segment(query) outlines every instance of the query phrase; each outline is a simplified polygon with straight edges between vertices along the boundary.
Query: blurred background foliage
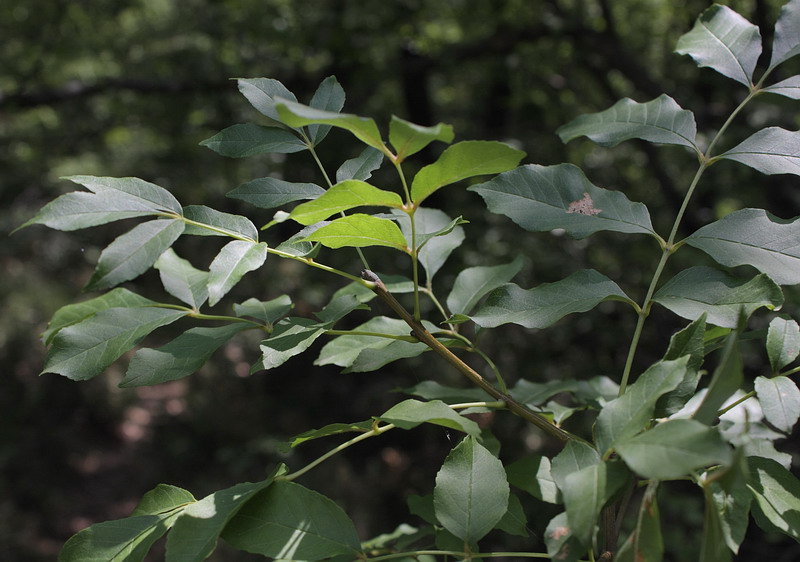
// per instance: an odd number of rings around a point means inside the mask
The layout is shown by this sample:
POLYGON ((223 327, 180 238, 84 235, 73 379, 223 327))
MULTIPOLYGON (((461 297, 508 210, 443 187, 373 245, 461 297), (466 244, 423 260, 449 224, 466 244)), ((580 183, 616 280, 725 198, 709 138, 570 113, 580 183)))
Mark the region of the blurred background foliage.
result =
MULTIPOLYGON (((368 115, 385 125, 392 114, 426 126, 440 121, 454 125, 458 139, 500 139, 525 149, 528 163, 576 162, 596 185, 623 190, 630 199, 647 203, 658 231, 665 233, 696 167, 691 153, 632 141, 610 150, 582 141, 562 146, 553 131, 580 114, 603 110, 624 96, 644 102, 666 92, 695 113, 700 131, 713 131, 747 93, 740 86, 673 53, 675 42, 710 3, 704 0, 397 0, 368 3, 349 0, 13 0, 0 5, 0 222, 4 239, 0 247, 0 373, 0 559, 51 561, 66 538, 92 522, 126 516, 142 494, 162 481, 185 487, 198 497, 244 480, 259 479, 279 461, 298 467, 327 449, 331 441, 310 443, 288 454, 278 445, 292 435, 336 421, 358 421, 380 413, 403 396, 390 391, 430 379, 460 385, 456 375, 422 360, 393 364, 377 373, 341 375, 336 368, 312 366, 313 354, 295 359, 275 371, 248 376, 249 364, 257 358, 258 339, 243 337, 223 349, 198 375, 154 388, 117 389, 125 362, 90 382, 75 383, 54 375, 39 377, 44 349, 38 337, 55 309, 78 299, 102 248, 123 231, 119 224, 66 234, 38 227, 7 235, 49 200, 76 187, 58 177, 73 174, 141 177, 170 189, 183 204, 204 204, 266 223, 273 214, 225 197, 226 192, 253 178, 271 175, 294 181, 323 181, 308 154, 227 160, 197 144, 230 124, 260 120, 230 77, 276 77, 306 103, 321 79, 334 73, 348 94, 345 111, 368 115)), ((434 196, 428 204, 468 219, 466 242, 434 281, 443 298, 460 267, 506 263, 522 252, 529 261, 517 281, 523 288, 559 279, 580 268, 593 267, 616 280, 639 301, 655 265, 655 244, 649 239, 602 233, 578 242, 547 234, 524 234, 504 217, 488 215, 476 196, 455 185, 434 196)), ((410 518, 404 497, 431 492, 434 475, 451 445, 442 430, 421 428, 368 442, 314 470, 302 482, 336 499, 354 519, 365 539, 410 518)), ((505 326, 482 336, 482 345, 512 382, 522 377, 538 382, 565 377, 618 376, 635 319, 622 305, 609 304, 540 332, 505 326)), ((711 168, 687 216, 684 232, 742 206, 761 206, 785 218, 797 215, 800 195, 794 176, 764 177, 732 162, 711 168)), ((288 292, 301 316, 319 309, 341 282, 271 257, 260 272, 250 275, 219 310, 252 296, 265 300, 288 292)), ((662 491, 665 534, 674 560, 693 560, 699 538, 691 528, 703 521, 699 492, 669 485, 662 491)), ((728 147, 762 125, 799 128, 797 102, 766 96, 731 129, 728 147)), ((532 451, 553 451, 554 444, 507 415, 494 418, 504 458, 512 460, 532 451)), ((640 371, 664 352, 668 337, 685 322, 655 310, 638 361, 640 371)), ((797 560, 798 547, 752 529, 739 559, 797 560)), ((725 3, 761 27, 767 48, 782 0, 732 0, 725 3)), ((318 151, 330 173, 361 149, 346 133, 334 130, 318 151)), ((215 238, 182 239, 178 252, 205 268, 222 243, 215 238)), ((529 510, 532 538, 506 547, 538 547, 551 512, 536 505, 529 510)), ((128 286, 150 298, 166 298, 157 276, 152 271, 128 286)), ((763 372, 764 355, 756 344, 744 351, 749 376, 763 372)), ((353 253, 327 254, 321 259, 354 272, 360 269, 353 253)), ((369 254, 385 273, 403 273, 408 263, 369 254)), ((436 148, 407 163, 410 172, 434 158, 436 148)), ((669 264, 677 270, 682 259, 703 260, 689 247, 669 264)), ((213 560, 247 560, 222 546, 213 560)), ((796 60, 782 66, 776 80, 799 72, 796 60)), ((276 228, 265 238, 275 244, 293 232, 276 228)), ((374 177, 378 186, 394 186, 392 175, 374 177)), ((147 342, 157 346, 170 338, 169 330, 147 342)), ((569 422, 577 427, 590 421, 579 415, 569 422)))

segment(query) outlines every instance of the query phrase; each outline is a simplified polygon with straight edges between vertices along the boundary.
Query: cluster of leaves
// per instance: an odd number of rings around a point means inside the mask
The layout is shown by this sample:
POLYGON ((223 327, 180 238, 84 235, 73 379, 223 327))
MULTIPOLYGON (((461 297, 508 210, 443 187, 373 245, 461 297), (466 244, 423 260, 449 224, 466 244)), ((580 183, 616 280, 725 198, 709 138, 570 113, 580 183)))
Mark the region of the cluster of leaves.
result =
POLYGON ((800 414, 800 391, 789 377, 800 369, 790 367, 800 354, 800 326, 787 316, 774 316, 765 331, 747 330, 747 319, 759 309, 778 310, 784 303, 783 286, 800 284, 799 220, 782 220, 761 209, 740 209, 678 240, 681 219, 706 169, 722 160, 732 160, 765 173, 799 174, 800 133, 766 127, 723 153, 713 151, 733 118, 757 96, 770 93, 800 99, 800 75, 766 86, 771 71, 800 52, 800 0, 790 1, 777 21, 771 62, 757 83, 752 77, 762 48, 758 28, 725 6, 713 5, 680 40, 677 51, 747 87, 747 96, 705 147, 698 139, 694 115, 665 94, 644 104, 626 98, 603 112, 580 117, 557 131, 564 143, 583 136, 608 147, 633 138, 683 148, 696 156, 699 166, 668 236, 655 232, 647 207, 619 192, 596 187, 576 165, 518 165, 525 154, 501 142, 465 141, 452 144, 407 183, 402 162, 434 142, 452 143, 455 134, 447 124, 424 127, 393 117, 386 144, 374 120, 341 112, 346 96, 334 77, 324 80, 308 105, 301 104, 280 82, 267 78, 238 80, 240 91, 266 119, 264 124, 234 124, 202 144, 227 157, 308 151, 313 155, 332 127, 343 128, 367 146, 360 155, 341 164, 332 182, 319 164, 326 186, 261 177, 236 188, 229 196, 277 212, 261 232, 286 221, 296 221, 300 230, 287 240, 267 243, 251 220, 202 206, 182 206, 165 188, 134 178, 69 177, 90 191, 62 194, 28 222, 68 231, 135 217, 150 217, 111 243, 102 253, 86 289, 111 291, 57 311, 43 339, 50 346, 44 370, 82 381, 96 376, 156 329, 186 317, 215 324, 191 328, 160 348, 138 348, 120 385, 153 385, 191 375, 222 345, 244 329, 265 333, 254 372, 279 366, 326 334, 334 338, 321 349, 316 364, 335 364, 349 371, 374 371, 391 362, 432 350, 480 387, 462 390, 427 381, 407 391, 414 396, 368 421, 332 425, 296 436, 290 446, 341 433, 357 435, 294 473, 282 465, 261 482, 239 484, 197 500, 185 490, 162 484, 145 496, 130 518, 93 525, 67 541, 61 559, 139 560, 168 530, 167 559, 203 559, 213 551, 219 536, 237 548, 279 559, 312 560, 392 559, 437 554, 467 557, 480 553, 479 541, 494 529, 526 536, 526 520, 518 492, 565 508, 544 531, 549 556, 564 561, 611 551, 618 560, 662 560, 663 550, 657 495, 662 482, 686 478, 697 484, 706 502, 701 561, 728 560, 742 542, 751 514, 760 527, 799 539, 800 483, 789 471, 790 457, 776 449, 773 442, 792 430, 800 414), (467 179, 496 174, 493 178, 468 188, 528 232, 561 231, 580 239, 601 231, 646 235, 655 241, 659 262, 642 303, 634 302, 616 282, 596 270, 579 270, 562 280, 526 289, 511 282, 523 261, 461 270, 443 303, 436 295, 433 277, 464 238, 463 220, 422 204, 441 188, 467 179), (344 448, 396 428, 410 430, 423 422, 466 434, 443 463, 430 496, 409 498, 409 509, 426 523, 361 542, 345 513, 330 500, 293 481, 344 448), (539 383, 521 379, 509 389, 495 367, 496 384, 488 383, 451 350, 486 356, 459 328, 470 321, 483 330, 507 324, 544 329, 570 314, 585 312, 608 300, 627 304, 639 318, 621 377, 539 383), (204 313, 202 307, 218 305, 244 275, 262 267, 270 253, 350 280, 314 318, 289 316, 293 301, 286 295, 265 302, 254 298, 233 305, 233 316, 204 313), (509 409, 565 442, 557 456, 530 455, 506 467, 499 458, 497 439, 463 414, 509 409), (653 303, 691 322, 672 337, 665 356, 631 381, 633 358, 653 303), (230 237, 205 272, 178 255, 171 247, 181 235, 230 237), (699 249, 725 268, 749 265, 759 272, 743 278, 723 269, 693 266, 660 283, 668 259, 686 245, 699 249), (763 338, 771 371, 757 377, 752 391, 746 392, 739 351, 742 338, 763 338), (409 257, 409 277, 372 273, 362 248, 388 248, 409 257), (159 271, 165 290, 182 304, 157 302, 117 286, 153 268, 159 271), (335 330, 336 323, 378 296, 400 317, 377 316, 351 330, 335 330), (323 249, 356 248, 366 269, 359 277, 318 260, 323 249), (597 411, 592 436, 575 436, 561 426, 578 409, 597 411), (386 161, 398 172, 399 190, 384 190, 367 182, 386 161), (622 520, 633 497, 639 500, 634 526, 617 546, 622 520), (438 323, 421 318, 420 298, 429 298, 441 316, 438 323), (408 312, 392 294, 413 293, 413 312, 408 312), (704 383, 706 357, 716 351, 716 365, 704 383), (569 407, 554 397, 570 395, 569 407))

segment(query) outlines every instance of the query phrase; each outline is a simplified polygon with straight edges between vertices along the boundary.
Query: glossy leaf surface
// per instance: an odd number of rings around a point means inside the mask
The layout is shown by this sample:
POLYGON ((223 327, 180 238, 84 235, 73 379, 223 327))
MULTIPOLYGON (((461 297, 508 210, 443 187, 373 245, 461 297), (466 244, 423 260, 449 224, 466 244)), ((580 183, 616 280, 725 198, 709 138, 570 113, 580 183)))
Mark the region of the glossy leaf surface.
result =
POLYGON ((324 220, 337 213, 361 206, 374 206, 400 208, 403 204, 400 196, 393 192, 382 190, 365 182, 357 180, 346 180, 333 186, 323 194, 311 201, 298 205, 291 213, 291 218, 303 225, 309 225, 324 220))

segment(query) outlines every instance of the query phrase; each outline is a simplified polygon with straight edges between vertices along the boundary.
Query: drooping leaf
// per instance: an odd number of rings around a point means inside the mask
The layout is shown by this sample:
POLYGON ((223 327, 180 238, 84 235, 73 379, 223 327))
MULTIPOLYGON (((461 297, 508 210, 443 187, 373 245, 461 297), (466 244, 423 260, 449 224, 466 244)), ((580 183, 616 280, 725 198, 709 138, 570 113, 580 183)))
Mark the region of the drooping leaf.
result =
POLYGON ((755 379, 755 389, 766 418, 771 425, 784 432, 790 433, 800 417, 800 390, 792 380, 784 376, 769 378, 760 376, 755 379))
MULTIPOLYGON (((428 346, 420 342, 415 343, 394 340, 386 346, 380 349, 370 348, 366 348, 361 351, 356 359, 348 368, 342 372, 346 373, 369 372, 375 371, 392 362, 402 359, 406 359, 418 356, 430 350, 428 346)), ((443 345, 449 346, 452 340, 439 340, 443 345)))
POLYGON ((714 371, 706 393, 697 409, 691 417, 707 425, 711 425, 717 417, 717 412, 725 403, 741 386, 743 378, 743 371, 740 353, 738 347, 738 331, 731 331, 726 340, 719 363, 714 371))
POLYGON ((739 279, 719 270, 702 266, 683 270, 661 287, 653 297, 654 301, 664 306, 676 314, 693 321, 705 313, 708 323, 728 328, 736 328, 741 310, 747 318, 758 308, 765 307, 770 310, 778 309, 783 305, 784 299, 781 289, 765 274, 758 275, 748 281, 739 279))
MULTIPOLYGON (((452 252, 462 244, 465 236, 458 220, 452 220, 447 214, 440 210, 421 207, 415 211, 414 216, 416 231, 416 243, 418 248, 422 243, 426 244, 418 251, 418 260, 425 270, 428 281, 432 280, 434 276, 442 267, 452 252), (438 233, 445 233, 439 237, 438 233)), ((407 244, 411 247, 412 239, 410 218, 405 212, 394 212, 407 244)))
POLYGON ((513 387, 509 389, 509 393, 514 399, 531 407, 540 406, 544 404, 551 398, 563 392, 572 392, 578 390, 582 381, 570 380, 555 380, 542 383, 535 383, 521 378, 513 387))
POLYGON ((61 329, 54 337, 52 345, 48 352, 42 372, 60 374, 74 380, 87 380, 99 374, 124 353, 132 348, 148 334, 158 328, 173 322, 186 315, 186 311, 175 310, 155 307, 127 307, 105 309, 80 322, 61 329))
POLYGON ((598 521, 601 510, 617 491, 621 489, 629 479, 630 474, 621 462, 600 462, 571 473, 566 477, 565 485, 562 491, 570 532, 576 538, 584 545, 591 545, 598 526, 598 521))
POLYGON ((306 227, 277 246, 275 250, 295 256, 308 257, 315 257, 319 250, 320 244, 309 241, 305 238, 331 222, 323 221, 322 222, 306 227))
POLYGON ((696 125, 692 112, 681 108, 671 97, 664 94, 646 103, 639 103, 627 98, 621 100, 608 109, 600 112, 581 116, 556 130, 563 143, 567 143, 583 135, 603 146, 613 147, 624 141, 636 138, 659 144, 668 144, 685 146, 698 150, 695 143, 696 125))
POLYGON ((749 87, 752 83, 753 72, 762 49, 759 29, 730 8, 716 4, 702 13, 692 30, 680 37, 675 52, 691 56, 699 66, 710 68, 749 87))
POLYGON ((800 220, 783 220, 761 209, 748 208, 731 213, 720 220, 703 227, 685 239, 686 243, 704 251, 721 264, 730 267, 749 264, 770 276, 779 285, 791 285, 800 283, 800 246, 796 242, 800 237, 800 220))
POLYGON ((736 161, 751 167, 765 174, 789 174, 800 175, 800 131, 790 131, 777 127, 769 127, 755 133, 733 148, 718 156, 718 158, 736 161))
POLYGON ((312 319, 290 317, 279 321, 275 326, 271 336, 261 343, 262 358, 252 367, 251 372, 255 372, 259 370, 268 370, 281 365, 296 355, 300 354, 311 346, 315 340, 325 332, 325 327, 318 322, 312 319))
POLYGON ((367 146, 358 157, 345 161, 339 168, 336 173, 336 183, 351 179, 365 181, 371 177, 373 171, 377 170, 381 166, 384 156, 382 152, 372 147, 367 146))
POLYGON ((151 300, 123 288, 116 288, 100 296, 80 302, 64 306, 57 310, 50 322, 47 329, 42 335, 42 340, 45 345, 50 345, 55 335, 64 328, 83 321, 101 311, 111 308, 151 306, 157 304, 156 301, 151 300))
POLYGON ((409 156, 418 152, 434 141, 449 143, 455 138, 452 126, 441 123, 431 127, 422 126, 411 123, 393 115, 390 123, 389 140, 395 150, 397 162, 401 162, 409 156))
POLYGON ((269 301, 260 301, 254 298, 248 299, 242 303, 233 305, 234 311, 238 317, 249 316, 257 319, 266 325, 270 325, 282 317, 292 309, 293 305, 290 296, 283 295, 269 301))
POLYGON ((355 559, 362 552, 355 526, 342 509, 327 497, 289 481, 278 480, 249 500, 227 525, 222 533, 222 538, 234 547, 245 551, 279 559, 315 561, 343 553, 355 559))
POLYGON ((86 286, 86 290, 99 290, 109 288, 137 277, 149 269, 163 252, 167 250, 184 231, 184 223, 180 220, 166 220, 156 219, 137 225, 127 233, 116 238, 101 254, 94 273, 86 286))
POLYGON ((507 479, 510 484, 527 492, 537 499, 550 503, 557 504, 561 503, 561 494, 551 474, 551 462, 546 456, 536 455, 524 457, 506 467, 507 479))
POLYGON ((776 317, 770 322, 767 335, 766 346, 771 367, 773 373, 778 373, 781 369, 795 360, 800 354, 800 327, 795 320, 776 317))
POLYGON ((716 428, 710 427, 695 420, 681 419, 673 419, 657 425, 649 430, 618 442, 614 448, 629 467, 643 478, 666 480, 683 477, 700 468, 716 464, 728 465, 732 459, 732 452, 729 446, 722 438, 716 428))
POLYGON ((32 218, 20 226, 17 230, 35 224, 43 224, 51 228, 64 231, 71 231, 99 225, 123 219, 157 214, 163 211, 154 208, 149 203, 130 197, 121 196, 117 193, 109 191, 99 193, 71 192, 60 196, 46 205, 32 218))
MULTIPOLYGON (((732 552, 736 553, 744 539, 750 520, 750 507, 753 499, 747 485, 747 480, 749 473, 743 449, 738 449, 735 453, 735 459, 732 465, 725 469, 719 469, 725 473, 719 480, 706 483, 705 486, 710 486, 711 494, 711 500, 719 516, 721 529, 724 536, 724 541, 732 552)), ((717 473, 711 475, 717 478, 717 473)))
POLYGON ((244 216, 221 212, 202 205, 184 206, 184 218, 207 226, 201 226, 187 223, 185 233, 193 235, 243 237, 254 242, 258 242, 258 231, 253 223, 244 216))
POLYGON ((797 0, 791 0, 782 7, 780 16, 775 26, 775 34, 772 47, 772 53, 769 70, 800 53, 800 4, 797 0))
POLYGON ((673 361, 659 361, 645 371, 627 390, 623 395, 607 404, 598 415, 594 428, 595 441, 601 453, 613 448, 616 442, 634 436, 644 429, 651 421, 657 400, 663 395, 675 389, 683 379, 687 370, 688 355, 673 361))
POLYGON ((451 451, 437 475, 434 491, 434 505, 437 518, 444 528, 463 541, 469 543, 477 542, 497 524, 506 512, 508 507, 509 489, 502 463, 472 437, 467 437, 451 451))
POLYGON ((339 218, 320 228, 306 237, 305 241, 319 242, 323 245, 330 248, 382 246, 391 247, 404 252, 407 251, 405 238, 397 225, 391 221, 364 214, 355 214, 339 218))
POLYGON ((76 175, 62 178, 84 186, 91 191, 97 194, 105 194, 112 193, 120 198, 124 197, 132 199, 142 205, 157 210, 180 215, 182 207, 175 197, 167 189, 138 178, 129 177, 119 178, 76 175))
POLYGON ((698 562, 730 562, 732 558, 731 552, 726 543, 723 522, 721 516, 714 501, 712 492, 709 487, 704 487, 704 517, 703 532, 701 546, 698 558, 698 562))
POLYGON ((587 467, 595 465, 601 462, 601 458, 597 450, 588 444, 571 439, 558 455, 554 457, 551 463, 551 476, 561 491, 563 492, 566 486, 567 477, 571 474, 587 467))
POLYGON ((267 255, 267 244, 263 242, 257 243, 235 240, 225 245, 210 265, 208 283, 209 305, 213 306, 238 283, 245 274, 258 268, 265 262, 267 255))
POLYGON ((467 268, 463 270, 457 275, 446 301, 449 311, 454 314, 469 314, 483 296, 510 281, 522 268, 524 264, 524 260, 520 254, 513 261, 507 264, 496 266, 482 266, 467 268))
MULTIPOLYGON (((309 103, 310 107, 330 112, 339 113, 343 108, 345 101, 345 93, 335 76, 329 76, 322 81, 318 87, 309 103)), ((308 128, 310 139, 314 145, 318 145, 323 140, 330 130, 330 125, 310 125, 308 128)))
POLYGON ((748 458, 749 473, 748 486, 754 498, 752 506, 754 516, 756 521, 761 528, 769 532, 777 531, 785 534, 800 542, 800 481, 791 472, 773 460, 756 456, 748 458))
POLYGON ((279 153, 286 154, 298 152, 309 149, 307 145, 293 133, 283 128, 264 126, 250 123, 232 125, 224 129, 215 135, 202 141, 199 145, 204 146, 225 157, 242 158, 265 153, 279 153))
POLYGON ((316 184, 308 183, 296 183, 268 177, 252 180, 241 185, 228 193, 227 197, 241 200, 258 207, 269 209, 279 207, 298 200, 313 199, 325 193, 324 189, 316 184))
POLYGON ((159 272, 162 283, 167 292, 194 309, 199 309, 208 299, 207 283, 209 274, 193 267, 190 262, 178 256, 170 247, 156 260, 154 266, 159 272))
POLYGON ((573 534, 567 519, 567 512, 562 512, 550 520, 547 526, 544 539, 547 547, 547 552, 552 560, 557 560, 561 562, 574 562, 580 559, 587 550, 573 534))
POLYGON ((796 75, 788 78, 777 83, 763 88, 762 92, 773 93, 793 99, 800 99, 800 75, 796 75))
POLYGON ((424 167, 416 174, 412 182, 411 191, 411 198, 418 206, 426 198, 442 187, 472 177, 504 172, 517 166, 526 153, 513 148, 506 144, 494 141, 463 141, 447 148, 435 162, 424 167))
POLYGON ((578 167, 570 164, 560 164, 555 166, 526 165, 502 174, 488 181, 468 188, 483 197, 490 211, 506 215, 523 228, 530 231, 549 231, 562 228, 573 238, 583 238, 599 231, 609 231, 656 236, 647 208, 641 203, 632 202, 622 193, 593 186, 578 167))
POLYGON ((443 402, 438 400, 423 402, 412 399, 407 399, 391 408, 378 418, 383 421, 404 429, 411 429, 423 423, 429 423, 464 432, 475 437, 480 434, 480 429, 475 422, 457 413, 443 402))
POLYGON ((131 514, 132 516, 145 515, 158 515, 187 505, 197 501, 191 493, 186 490, 175 486, 164 484, 159 484, 153 489, 146 493, 141 499, 131 514))
POLYGON ((661 396, 656 403, 654 418, 668 417, 682 409, 695 393, 700 379, 700 369, 704 360, 704 337, 706 326, 704 314, 670 338, 670 343, 664 358, 666 360, 675 360, 683 357, 687 357, 687 366, 684 377, 675 389, 661 396))
POLYGON ((650 482, 640 503, 635 527, 625 542, 616 554, 615 559, 619 562, 658 562, 662 560, 664 548, 656 492, 658 488, 658 482, 650 482))
POLYGON ((366 420, 366 421, 348 424, 342 423, 336 423, 327 425, 319 429, 312 429, 295 436, 288 442, 289 447, 293 448, 303 443, 314 439, 351 432, 364 433, 371 431, 374 420, 366 420))
POLYGON ((291 92, 278 80, 266 78, 254 78, 250 79, 241 79, 237 80, 238 89, 259 112, 271 119, 277 121, 281 121, 278 113, 276 109, 276 98, 286 99, 292 101, 296 101, 295 95, 291 92))
POLYGON ((373 206, 401 208, 403 203, 399 195, 393 192, 382 190, 360 180, 347 180, 335 185, 322 195, 308 202, 299 205, 291 212, 290 217, 301 224, 308 225, 324 220, 337 213, 361 206, 373 206))
MULTIPOLYGON (((364 335, 354 334, 352 335, 342 335, 325 344, 314 364, 319 365, 334 364, 343 367, 349 367, 355 362, 361 352, 366 349, 383 349, 396 340, 375 335, 364 335)), ((399 336, 409 336, 409 327, 405 322, 399 319, 377 316, 353 328, 354 333, 383 334, 399 336)))
POLYGON ((123 388, 154 385, 186 377, 194 373, 204 365, 215 351, 238 333, 253 326, 242 321, 218 327, 197 327, 188 330, 167 344, 157 349, 143 348, 136 352, 129 365, 128 369, 119 386, 123 388))
POLYGON ((59 562, 141 562, 155 542, 163 536, 172 526, 180 514, 180 509, 176 511, 161 515, 140 515, 117 520, 101 522, 93 525, 72 536, 63 546, 58 558, 59 562))
POLYGON ((587 311, 604 301, 613 300, 631 302, 617 284, 595 270, 581 270, 558 282, 543 284, 528 290, 522 289, 515 284, 507 284, 492 291, 484 304, 472 318, 478 325, 487 328, 513 323, 529 328, 544 328, 553 324, 568 314, 587 311))

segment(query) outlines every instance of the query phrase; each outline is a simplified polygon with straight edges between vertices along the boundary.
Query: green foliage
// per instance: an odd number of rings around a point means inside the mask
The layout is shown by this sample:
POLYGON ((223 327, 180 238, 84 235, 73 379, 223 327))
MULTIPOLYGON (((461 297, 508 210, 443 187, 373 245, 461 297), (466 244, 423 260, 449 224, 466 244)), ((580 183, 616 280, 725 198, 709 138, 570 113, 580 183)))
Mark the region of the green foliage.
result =
POLYGON ((456 141, 408 179, 402 163, 435 142, 450 144, 455 136, 450 125, 421 126, 393 117, 387 145, 375 120, 343 112, 345 93, 334 77, 325 78, 307 106, 275 78, 239 79, 239 90, 267 122, 235 125, 201 143, 225 157, 310 151, 328 187, 264 177, 241 185, 228 195, 261 208, 280 209, 261 238, 253 220, 199 205, 183 206, 164 188, 133 178, 69 177, 91 191, 63 194, 23 226, 41 224, 66 231, 147 216, 103 250, 86 290, 113 289, 106 294, 58 310, 43 337, 50 346, 43 370, 77 380, 92 379, 158 329, 180 319, 216 323, 189 328, 161 347, 135 350, 120 386, 153 385, 192 375, 221 347, 247 329, 264 334, 252 372, 276 368, 328 337, 315 362, 355 372, 379 371, 385 364, 431 351, 476 388, 453 388, 429 379, 406 391, 424 400, 406 399, 366 422, 337 422, 289 439, 292 448, 314 439, 357 434, 296 471, 280 466, 264 481, 238 484, 196 500, 186 491, 163 484, 145 496, 129 518, 90 526, 65 543, 61 560, 141 560, 159 538, 167 533, 166 560, 201 560, 212 554, 219 538, 241 550, 285 560, 381 560, 432 554, 468 558, 493 555, 483 549, 491 535, 528 537, 525 508, 510 484, 527 494, 523 498, 562 507, 543 532, 548 556, 566 560, 616 553, 617 560, 659 561, 669 549, 661 532, 658 491, 677 479, 697 483, 704 506, 700 561, 728 561, 744 539, 749 509, 760 527, 796 538, 800 481, 774 459, 776 432, 756 432, 746 423, 739 434, 719 421, 730 410, 756 404, 771 427, 788 434, 799 420, 800 392, 792 378, 800 349, 797 322, 784 317, 772 317, 767 330, 748 329, 748 318, 780 309, 786 300, 782 286, 800 285, 799 219, 780 219, 760 208, 739 209, 678 239, 684 216, 707 168, 727 159, 766 174, 798 174, 798 134, 768 126, 720 155, 712 151, 736 115, 764 91, 793 96, 794 80, 763 86, 774 68, 800 52, 800 0, 790 1, 777 24, 772 61, 757 83, 752 76, 762 49, 759 29, 728 7, 714 5, 679 42, 677 51, 749 88, 749 94, 706 144, 697 140, 695 116, 664 94, 644 104, 626 98, 607 110, 579 117, 557 131, 564 143, 583 137, 609 148, 631 139, 684 147, 699 164, 666 236, 657 233, 645 203, 632 202, 623 192, 596 187, 576 165, 519 165, 525 153, 498 141, 456 141), (639 303, 617 284, 634 285, 639 275, 616 280, 594 269, 577 269, 562 279, 525 289, 512 282, 526 260, 462 268, 443 302, 432 279, 465 240, 464 218, 420 205, 434 195, 448 203, 446 188, 467 180, 492 212, 505 215, 528 232, 564 233, 579 239, 603 231, 648 235, 659 244, 652 256, 657 265, 639 303), (331 456, 391 430, 415 431, 423 423, 467 434, 446 457, 427 496, 409 498, 409 510, 423 518, 422 529, 406 529, 362 543, 348 515, 331 500, 294 482, 331 456), (508 324, 541 330, 598 307, 635 314, 636 326, 617 376, 576 380, 559 364, 564 379, 541 383, 516 374, 510 388, 498 366, 477 344, 485 331, 508 324), (288 294, 265 302, 253 297, 232 306, 234 316, 202 312, 223 302, 247 274, 270 266, 280 257, 348 280, 314 316, 287 316, 293 305, 288 294), (551 457, 528 454, 509 464, 496 436, 466 415, 508 412, 544 431, 561 449, 551 457), (654 302, 691 323, 671 337, 666 354, 640 373, 633 363, 654 302), (315 150, 335 126, 367 146, 360 155, 341 164, 332 182, 315 150), (205 271, 177 255, 171 246, 183 235, 228 237, 205 271), (724 267, 753 266, 759 273, 691 265, 663 282, 667 261, 688 245, 700 250, 724 267), (752 392, 746 392, 740 343, 763 337, 770 370, 756 376, 752 392), (183 304, 150 300, 118 286, 152 269, 158 270, 165 291, 183 304), (382 247, 398 250, 387 263, 404 264, 402 279, 372 272, 363 249, 383 255, 382 247), (333 266, 323 249, 356 248, 364 268, 359 276, 333 266), (398 175, 394 188, 368 183, 386 160, 398 175), (355 321, 375 297, 393 314, 355 321), (272 227, 288 218, 302 226, 293 235, 272 227), (487 364, 495 383, 469 365, 476 357, 487 364), (624 524, 628 501, 638 500, 633 527, 624 524), (585 411, 591 427, 566 422, 576 411, 585 411), (411 292, 412 311, 394 296, 411 292), (639 483, 647 487, 641 498, 633 493, 639 483), (420 283, 420 265, 428 281, 420 283))

